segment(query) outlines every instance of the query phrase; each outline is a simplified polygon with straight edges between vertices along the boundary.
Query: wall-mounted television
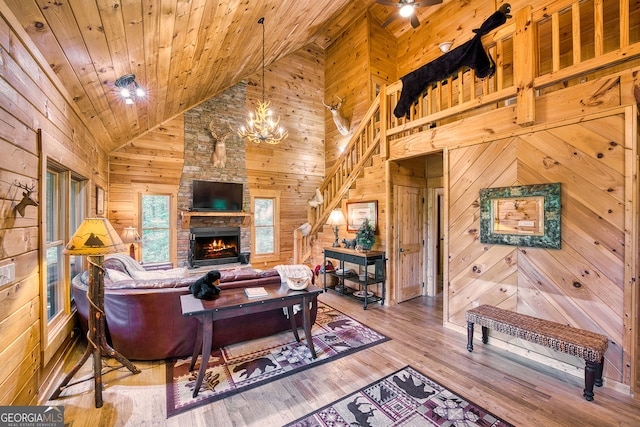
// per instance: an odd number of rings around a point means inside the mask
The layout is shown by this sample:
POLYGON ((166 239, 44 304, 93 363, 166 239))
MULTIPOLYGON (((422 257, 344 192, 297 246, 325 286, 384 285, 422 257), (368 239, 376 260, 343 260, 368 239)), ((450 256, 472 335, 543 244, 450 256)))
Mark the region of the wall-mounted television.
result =
POLYGON ((242 212, 243 208, 243 184, 239 183, 219 182, 194 180, 192 190, 192 211, 201 212, 242 212))

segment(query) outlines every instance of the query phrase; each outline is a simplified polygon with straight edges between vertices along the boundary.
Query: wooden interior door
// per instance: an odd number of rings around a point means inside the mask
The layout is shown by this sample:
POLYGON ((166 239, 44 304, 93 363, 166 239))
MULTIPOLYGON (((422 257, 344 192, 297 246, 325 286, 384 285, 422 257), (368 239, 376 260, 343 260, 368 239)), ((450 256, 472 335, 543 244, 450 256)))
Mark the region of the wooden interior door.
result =
POLYGON ((423 287, 423 223, 422 219, 423 213, 423 192, 422 188, 394 185, 396 217, 395 227, 397 231, 397 241, 395 246, 398 250, 397 279, 397 301, 402 302, 421 295, 423 287))

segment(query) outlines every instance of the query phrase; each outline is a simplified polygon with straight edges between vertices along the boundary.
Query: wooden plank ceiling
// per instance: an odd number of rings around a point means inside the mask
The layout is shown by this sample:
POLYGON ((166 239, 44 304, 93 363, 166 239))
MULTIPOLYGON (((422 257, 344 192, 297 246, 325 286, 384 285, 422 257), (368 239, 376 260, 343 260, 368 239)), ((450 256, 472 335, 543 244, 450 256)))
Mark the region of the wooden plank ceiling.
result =
MULTIPOLYGON (((264 16, 266 64, 270 63, 311 43, 325 48, 337 37, 353 18, 368 10, 380 23, 396 12, 396 8, 376 4, 374 0, 62 0, 4 0, 60 79, 105 151, 109 152, 262 69, 262 27, 257 21, 264 16), (136 74, 136 81, 149 92, 146 100, 125 106, 114 83, 117 78, 128 73, 136 74)), ((386 28, 397 36, 413 30, 406 19, 397 18, 386 28)), ((417 9, 418 17, 423 21, 441 5, 417 9)))

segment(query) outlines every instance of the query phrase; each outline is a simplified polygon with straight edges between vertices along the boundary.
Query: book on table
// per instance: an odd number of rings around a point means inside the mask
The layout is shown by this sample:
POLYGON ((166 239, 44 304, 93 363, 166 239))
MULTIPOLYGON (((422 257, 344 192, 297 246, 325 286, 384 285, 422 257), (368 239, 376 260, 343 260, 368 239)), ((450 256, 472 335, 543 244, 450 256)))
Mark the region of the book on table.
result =
POLYGON ((268 294, 264 287, 249 287, 244 289, 244 291, 247 297, 250 298, 264 297, 268 296, 268 294))

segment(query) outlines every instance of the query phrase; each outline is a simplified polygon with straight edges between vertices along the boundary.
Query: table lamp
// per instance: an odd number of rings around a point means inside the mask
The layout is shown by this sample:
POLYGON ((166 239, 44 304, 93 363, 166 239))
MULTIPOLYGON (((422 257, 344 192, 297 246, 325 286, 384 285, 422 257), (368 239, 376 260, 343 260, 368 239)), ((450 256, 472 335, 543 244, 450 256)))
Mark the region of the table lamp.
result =
POLYGON ((133 227, 126 227, 123 232, 122 239, 123 243, 130 244, 130 257, 135 259, 135 244, 141 242, 141 238, 137 231, 137 228, 133 227))
MULTIPOLYGON (((91 355, 93 355, 95 406, 97 408, 102 407, 102 353, 114 358, 133 373, 137 374, 141 371, 127 359, 115 350, 106 342, 105 329, 104 290, 104 270, 103 265, 104 255, 126 251, 126 247, 107 219, 103 218, 87 218, 81 224, 63 250, 63 254, 74 255, 86 255, 90 265, 89 270, 87 297, 89 304, 88 329, 87 337, 88 345, 84 355, 62 382, 50 398, 57 399, 62 391, 67 387, 70 380, 91 355)), ((83 381, 79 381, 70 385, 73 385, 83 381)))
POLYGON ((346 221, 342 210, 338 208, 332 211, 326 224, 334 227, 335 240, 332 247, 340 247, 338 234, 339 226, 346 225, 346 221))

